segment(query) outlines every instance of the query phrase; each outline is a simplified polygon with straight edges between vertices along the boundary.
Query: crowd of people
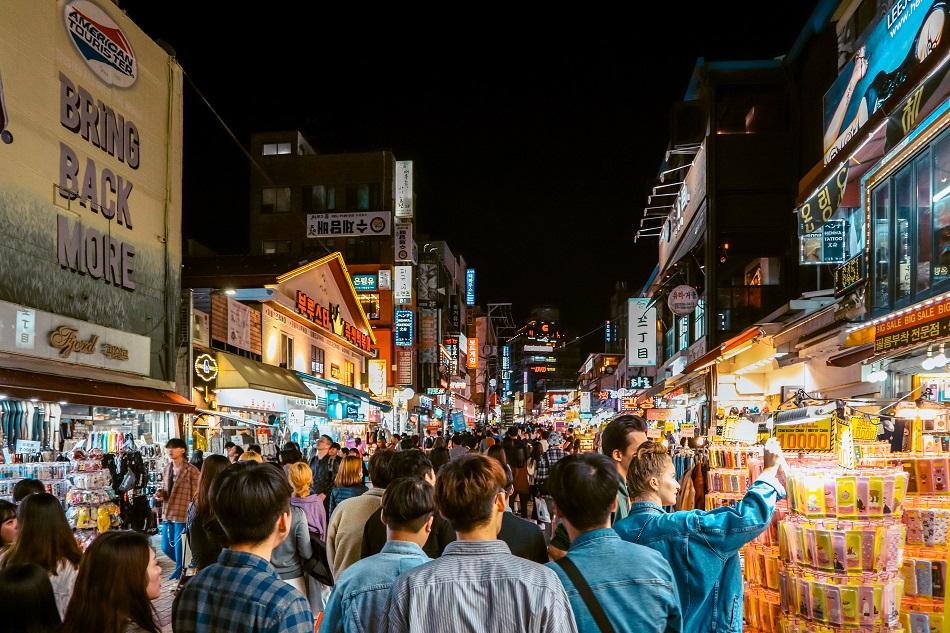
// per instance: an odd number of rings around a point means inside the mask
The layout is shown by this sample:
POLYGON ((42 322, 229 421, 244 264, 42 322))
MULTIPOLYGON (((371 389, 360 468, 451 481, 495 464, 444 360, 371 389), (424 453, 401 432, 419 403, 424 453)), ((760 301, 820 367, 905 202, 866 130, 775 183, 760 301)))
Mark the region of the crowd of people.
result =
MULTIPOLYGON (((774 439, 765 446, 765 470, 738 505, 709 511, 666 512, 680 489, 667 445, 646 438, 646 423, 638 416, 622 415, 609 422, 599 435, 597 452, 581 452, 574 438, 543 430, 492 430, 443 438, 441 433, 393 438, 344 451, 327 436, 320 437, 309 462, 295 444, 284 445, 277 462, 267 462, 253 446, 189 463, 184 442, 173 438, 166 445, 169 461, 160 498, 165 512, 161 550, 176 563, 172 578, 179 578, 171 619, 175 633, 249 632, 330 633, 376 631, 392 633, 512 631, 560 632, 741 631, 742 589, 738 550, 768 526, 776 501, 786 493, 777 476, 784 462, 774 439)), ((0 608, 14 619, 17 631, 160 632, 152 602, 161 592, 160 567, 145 535, 112 530, 98 537, 83 554, 77 545, 57 499, 26 479, 13 504, 0 501, 0 608)))

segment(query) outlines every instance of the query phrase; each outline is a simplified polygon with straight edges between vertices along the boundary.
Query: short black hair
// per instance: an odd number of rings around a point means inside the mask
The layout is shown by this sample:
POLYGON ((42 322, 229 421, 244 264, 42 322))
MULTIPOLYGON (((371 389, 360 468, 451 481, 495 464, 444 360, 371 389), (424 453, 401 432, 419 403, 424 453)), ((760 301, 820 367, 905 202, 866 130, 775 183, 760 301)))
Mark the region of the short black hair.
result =
POLYGON ((211 506, 214 514, 224 531, 229 545, 255 543, 260 543, 270 536, 280 515, 290 511, 290 499, 292 490, 287 477, 281 469, 265 464, 243 462, 225 469, 214 480, 211 493, 211 506))
POLYGON ((171 438, 166 442, 165 447, 166 449, 171 448, 176 448, 187 449, 187 445, 183 439, 179 438, 171 438))
POLYGON ((629 434, 633 432, 641 432, 646 433, 648 427, 646 422, 642 417, 630 414, 627 414, 618 416, 609 422, 605 427, 602 433, 602 451, 604 455, 612 456, 614 450, 618 450, 624 452, 630 444, 629 438, 629 434))
POLYGON ((381 519, 390 529, 411 532, 418 532, 435 511, 433 487, 425 480, 415 477, 404 477, 393 480, 386 489, 382 501, 382 508, 381 519))
POLYGON ((227 441, 224 446, 225 450, 227 450, 236 446, 234 442, 230 441, 227 441))
POLYGON ((29 495, 35 493, 41 493, 46 492, 45 486, 41 481, 34 479, 22 479, 15 484, 13 490, 13 501, 18 504, 29 495))
POLYGON ((390 472, 391 463, 393 458, 397 453, 391 449, 378 449, 370 459, 368 465, 369 478, 375 488, 386 488, 392 478, 390 472))
POLYGON ((427 473, 434 472, 432 463, 427 455, 421 450, 417 448, 413 448, 396 453, 393 457, 390 466, 390 476, 392 480, 405 477, 411 477, 424 478, 427 473))
POLYGON ((240 456, 245 452, 243 448, 235 445, 234 447, 236 450, 237 457, 238 456, 240 456))
POLYGON ((250 444, 247 450, 251 451, 256 452, 259 454, 262 454, 262 449, 260 445, 258 444, 250 444))
POLYGON ((612 460, 605 455, 593 453, 567 455, 553 465, 548 482, 548 490, 554 499, 558 513, 568 520, 576 530, 587 530, 604 524, 610 515, 610 506, 617 497, 620 485, 620 479, 612 460))
POLYGON ((339 443, 335 442, 333 442, 330 448, 339 450, 341 447, 341 445, 339 443))

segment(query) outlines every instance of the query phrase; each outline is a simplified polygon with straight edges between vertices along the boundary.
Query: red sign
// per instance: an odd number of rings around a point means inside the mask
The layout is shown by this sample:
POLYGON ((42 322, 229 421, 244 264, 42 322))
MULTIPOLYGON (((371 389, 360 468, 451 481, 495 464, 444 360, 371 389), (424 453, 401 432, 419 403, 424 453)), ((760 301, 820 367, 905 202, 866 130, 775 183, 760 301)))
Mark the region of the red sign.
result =
POLYGON ((413 385, 413 354, 412 350, 397 350, 397 380, 399 385, 413 385))
POLYGON ((476 369, 478 366, 478 341, 477 337, 467 338, 467 368, 472 369, 476 369))
POLYGON ((875 334, 877 338, 892 332, 920 325, 937 320, 944 316, 950 316, 950 300, 945 299, 928 306, 923 306, 910 312, 893 317, 876 326, 875 334))
POLYGON ((304 292, 297 290, 296 310, 300 315, 305 316, 318 326, 345 339, 357 347, 367 351, 371 350, 371 340, 369 335, 362 332, 355 325, 343 320, 340 314, 340 306, 331 304, 329 308, 317 304, 315 300, 304 292))

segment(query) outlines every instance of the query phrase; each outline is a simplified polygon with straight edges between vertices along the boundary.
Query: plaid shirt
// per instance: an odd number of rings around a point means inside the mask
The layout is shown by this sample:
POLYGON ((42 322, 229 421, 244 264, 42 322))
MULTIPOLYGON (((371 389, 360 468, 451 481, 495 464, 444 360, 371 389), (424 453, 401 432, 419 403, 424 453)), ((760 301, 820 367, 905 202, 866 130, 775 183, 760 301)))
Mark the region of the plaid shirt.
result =
POLYGON ((541 457, 536 467, 535 478, 535 483, 538 485, 545 483, 549 476, 551 467, 561 459, 565 457, 564 451, 558 446, 551 446, 541 457))
MULTIPOLYGON (((198 491, 200 471, 194 466, 186 462, 182 466, 180 472, 175 476, 173 488, 163 503, 164 521, 183 523, 187 522, 188 507, 195 497, 198 491)), ((167 495, 167 483, 171 475, 174 465, 171 461, 166 468, 164 476, 164 489, 167 495)))
POLYGON ((307 599, 296 589, 280 579, 273 566, 267 561, 252 554, 224 549, 218 558, 218 562, 200 571, 178 594, 173 607, 173 630, 177 633, 212 633, 226 631, 230 633, 314 633, 314 618, 307 599))

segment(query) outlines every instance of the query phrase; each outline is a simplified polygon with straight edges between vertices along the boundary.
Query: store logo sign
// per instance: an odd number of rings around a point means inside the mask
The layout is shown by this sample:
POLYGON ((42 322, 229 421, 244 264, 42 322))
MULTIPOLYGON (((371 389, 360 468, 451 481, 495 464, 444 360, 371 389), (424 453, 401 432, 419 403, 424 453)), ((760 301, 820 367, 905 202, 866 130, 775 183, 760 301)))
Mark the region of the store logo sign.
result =
POLYGON ((77 51, 97 77, 108 85, 124 88, 132 86, 137 78, 137 60, 130 43, 121 29, 102 9, 88 0, 75 0, 64 6, 64 22, 67 32, 77 51))
POLYGON ((80 340, 77 329, 66 326, 62 326, 49 333, 49 342, 50 346, 59 351, 59 355, 63 358, 69 358, 72 353, 83 354, 94 354, 96 349, 96 344, 99 337, 91 334, 90 338, 84 341, 80 340))
POLYGON ((211 382, 218 376, 218 365, 215 359, 209 354, 205 353, 200 355, 195 359, 194 364, 196 375, 202 380, 206 382, 211 382))

